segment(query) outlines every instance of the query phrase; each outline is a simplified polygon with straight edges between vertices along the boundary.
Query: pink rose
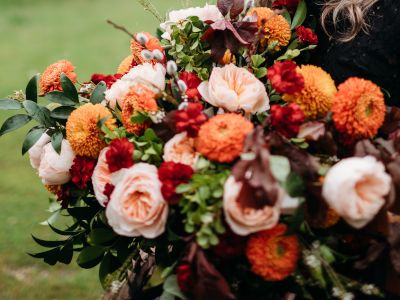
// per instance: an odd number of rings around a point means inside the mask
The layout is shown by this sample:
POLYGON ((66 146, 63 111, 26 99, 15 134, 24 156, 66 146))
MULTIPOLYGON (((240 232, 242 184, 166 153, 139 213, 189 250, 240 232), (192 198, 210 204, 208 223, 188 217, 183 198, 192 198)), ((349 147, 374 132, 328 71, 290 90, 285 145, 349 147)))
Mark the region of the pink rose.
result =
POLYGON ((161 183, 158 178, 158 171, 155 166, 144 163, 139 163, 128 169, 124 169, 119 172, 117 178, 113 177, 113 181, 115 188, 113 192, 109 203, 106 209, 106 215, 109 223, 116 233, 123 236, 134 237, 143 236, 150 239, 154 238, 160 235, 164 232, 168 214, 168 206, 161 193, 161 183))
POLYGON ((269 108, 269 98, 265 88, 262 82, 246 69, 237 67, 232 63, 221 68, 217 67, 213 69, 209 81, 201 83, 198 89, 204 100, 214 106, 225 109, 232 112, 242 109, 247 113, 254 113, 267 111, 269 108))
POLYGON ((103 207, 105 207, 105 204, 109 201, 108 197, 104 194, 105 188, 107 184, 111 184, 112 176, 106 161, 106 153, 109 149, 109 147, 103 149, 100 153, 97 164, 94 170, 92 177, 92 183, 96 198, 103 207))
POLYGON ((237 200, 242 186, 242 182, 237 182, 233 176, 230 176, 226 182, 224 188, 223 207, 226 221, 234 233, 243 236, 249 235, 249 234, 273 228, 278 223, 280 215, 280 208, 284 194, 283 190, 282 190, 279 198, 274 207, 268 206, 258 209, 246 207, 242 207, 237 200))
POLYGON ((29 151, 28 150, 31 165, 34 169, 38 169, 40 164, 41 159, 41 155, 43 151, 44 146, 49 143, 51 139, 50 136, 45 133, 44 133, 35 144, 31 147, 29 151))
POLYGON ((391 178, 385 171, 384 165, 371 156, 361 158, 355 157, 344 159, 332 167, 329 171, 324 181, 323 190, 323 195, 329 206, 333 209, 348 223, 355 228, 359 229, 367 225, 378 213, 385 203, 384 197, 389 193, 391 186, 391 178))
POLYGON ((39 176, 41 179, 43 184, 48 185, 61 185, 66 183, 70 181, 71 177, 69 170, 72 167, 75 155, 68 141, 63 139, 62 144, 61 153, 59 154, 55 151, 51 143, 46 144, 43 149, 38 170, 39 176))
POLYGON ((199 157, 199 153, 195 151, 194 143, 194 139, 187 136, 187 132, 183 132, 176 135, 170 140, 165 144, 163 157, 164 161, 168 162, 172 162, 185 164, 190 166, 194 168, 195 165, 199 157))

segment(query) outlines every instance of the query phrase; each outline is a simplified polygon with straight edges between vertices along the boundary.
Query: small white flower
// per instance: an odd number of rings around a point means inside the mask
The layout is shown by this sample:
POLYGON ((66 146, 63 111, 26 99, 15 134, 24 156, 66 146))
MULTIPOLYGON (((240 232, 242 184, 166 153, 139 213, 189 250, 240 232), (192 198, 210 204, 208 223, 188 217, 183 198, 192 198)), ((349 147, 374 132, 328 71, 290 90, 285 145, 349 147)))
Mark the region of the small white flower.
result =
POLYGON ((362 286, 361 289, 362 292, 367 295, 373 295, 376 291, 376 287, 372 284, 366 284, 362 286))
POLYGON ((348 292, 349 293, 345 293, 342 297, 342 300, 352 300, 354 299, 354 295, 353 294, 348 292))
POLYGON ((332 293, 334 297, 339 298, 343 295, 343 291, 340 289, 336 287, 335 286, 332 290, 332 293))
POLYGON ((320 267, 321 266, 321 262, 320 261, 315 255, 311 254, 312 255, 309 255, 304 258, 305 262, 305 264, 309 266, 311 268, 315 269, 320 267))
POLYGON ((162 122, 166 115, 164 111, 158 111, 156 112, 151 112, 149 115, 149 116, 153 123, 158 124, 162 122))
POLYGON ((167 62, 167 72, 170 76, 174 76, 177 73, 178 69, 178 68, 175 62, 171 60, 167 62))
POLYGON ((117 280, 116 280, 112 282, 111 286, 111 290, 112 294, 117 294, 122 286, 123 284, 123 283, 117 280))

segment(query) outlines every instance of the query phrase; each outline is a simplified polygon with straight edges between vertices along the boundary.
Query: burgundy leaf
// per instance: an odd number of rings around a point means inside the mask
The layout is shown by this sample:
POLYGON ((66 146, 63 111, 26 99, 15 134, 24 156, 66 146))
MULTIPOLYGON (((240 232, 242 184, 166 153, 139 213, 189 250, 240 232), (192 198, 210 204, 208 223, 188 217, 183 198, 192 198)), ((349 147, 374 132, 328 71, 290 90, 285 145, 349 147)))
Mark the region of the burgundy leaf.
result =
POLYGON ((230 10, 230 16, 233 20, 234 19, 239 15, 241 14, 244 8, 244 0, 233 0, 233 4, 230 10))
POLYGON ((218 8, 223 16, 226 16, 230 11, 233 6, 234 2, 234 0, 218 0, 217 5, 218 8))

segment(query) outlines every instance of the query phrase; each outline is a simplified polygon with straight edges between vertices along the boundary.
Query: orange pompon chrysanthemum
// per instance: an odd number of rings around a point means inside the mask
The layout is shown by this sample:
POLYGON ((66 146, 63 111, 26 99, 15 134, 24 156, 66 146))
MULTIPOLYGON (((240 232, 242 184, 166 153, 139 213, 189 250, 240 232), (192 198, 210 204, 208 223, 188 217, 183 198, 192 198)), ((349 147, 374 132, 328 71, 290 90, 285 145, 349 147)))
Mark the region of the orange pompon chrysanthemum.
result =
POLYGON ((257 24, 262 30, 264 37, 261 42, 265 44, 271 45, 273 42, 277 43, 274 50, 279 51, 281 47, 287 46, 290 40, 291 36, 291 32, 290 25, 284 17, 280 15, 275 14, 273 10, 265 7, 256 7, 249 11, 248 15, 255 15, 257 18, 257 24))
POLYGON ((40 79, 40 89, 43 95, 55 90, 62 91, 62 87, 60 81, 61 72, 63 73, 75 84, 77 80, 77 76, 74 71, 75 67, 70 61, 66 60, 60 60, 55 63, 50 65, 46 69, 43 73, 40 79))
POLYGON ((69 117, 66 126, 66 130, 67 138, 74 152, 78 155, 93 158, 97 158, 100 152, 106 145, 102 138, 102 134, 97 125, 101 119, 108 118, 104 125, 111 130, 116 129, 115 121, 112 117, 111 113, 107 108, 100 104, 95 105, 88 103, 74 110, 69 117))
POLYGON ((57 194, 61 189, 61 185, 45 185, 46 190, 52 194, 54 195, 58 195, 57 194))
POLYGON ((320 117, 325 117, 331 108, 333 99, 337 91, 335 84, 331 76, 321 68, 311 65, 304 65, 298 68, 298 73, 302 75, 304 79, 304 89, 300 92, 293 94, 287 94, 283 95, 283 99, 288 102, 293 102, 298 104, 307 117, 311 119, 316 119, 320 117))
POLYGON ((246 135, 253 130, 253 124, 240 115, 231 113, 229 114, 224 114, 215 116, 202 125, 195 142, 195 146, 196 150, 210 160, 222 163, 228 163, 234 161, 242 152, 246 135))
POLYGON ((252 272, 260 276, 268 281, 279 281, 284 279, 295 271, 300 254, 300 249, 299 242, 296 236, 286 236, 287 226, 283 224, 278 224, 277 226, 269 230, 259 232, 253 235, 249 240, 247 244, 246 255, 251 265, 252 272))
POLYGON ((365 138, 373 138, 377 133, 379 129, 384 123, 386 109, 385 104, 384 95, 378 86, 371 81, 353 77, 348 79, 338 87, 338 92, 334 98, 332 109, 334 123, 337 130, 345 136, 345 140, 353 141, 365 138))
POLYGON ((122 107, 122 112, 121 116, 123 125, 129 133, 140 135, 148 126, 148 122, 140 123, 132 123, 131 118, 140 112, 158 112, 158 107, 156 99, 156 94, 148 88, 146 86, 138 84, 131 88, 129 92, 124 99, 122 107))
POLYGON ((164 50, 159 40, 158 39, 147 32, 143 32, 140 34, 142 34, 146 37, 147 41, 144 45, 139 42, 135 39, 131 39, 131 49, 134 63, 138 64, 136 65, 142 64, 146 62, 149 62, 154 64, 159 62, 159 61, 155 59, 147 60, 142 56, 142 52, 143 50, 147 50, 151 51, 158 50, 162 53, 164 53, 164 50))
POLYGON ((129 72, 130 70, 133 66, 133 59, 134 59, 133 55, 129 55, 121 62, 117 70, 117 74, 121 74, 123 75, 129 72))

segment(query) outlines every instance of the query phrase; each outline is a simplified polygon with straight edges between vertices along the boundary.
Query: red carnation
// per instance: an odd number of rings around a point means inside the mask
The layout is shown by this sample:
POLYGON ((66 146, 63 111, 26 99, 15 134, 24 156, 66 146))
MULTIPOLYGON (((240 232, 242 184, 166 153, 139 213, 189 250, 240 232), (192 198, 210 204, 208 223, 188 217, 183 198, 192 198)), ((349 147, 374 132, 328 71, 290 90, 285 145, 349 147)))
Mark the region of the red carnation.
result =
POLYGON ((278 93, 282 93, 293 94, 301 91, 304 87, 304 80, 303 76, 296 71, 296 67, 297 67, 295 63, 291 61, 286 61, 280 62, 275 63, 272 67, 268 69, 268 79, 270 80, 273 87, 278 93))
POLYGON ((275 0, 273 3, 273 7, 280 7, 285 6, 289 11, 293 11, 297 8, 299 1, 300 0, 275 0))
POLYGON ((87 183, 90 181, 93 174, 94 169, 96 165, 96 160, 95 160, 91 158, 80 156, 76 156, 73 162, 73 164, 70 170, 71 177, 72 179, 71 180, 77 187, 81 189, 85 189, 87 187, 87 183))
POLYGON ((276 105, 272 105, 271 110, 271 124, 279 133, 287 138, 291 138, 295 136, 299 133, 300 127, 303 123, 305 119, 304 113, 298 105, 294 103, 284 106, 276 105))
POLYGON ((133 156, 134 148, 133 144, 129 142, 128 138, 122 138, 120 139, 115 139, 109 144, 109 149, 106 153, 106 161, 108 165, 110 172, 113 173, 119 171, 120 169, 132 167, 134 163, 133 156))
POLYGON ((109 183, 106 183, 103 193, 108 199, 108 201, 106 201, 105 206, 107 206, 111 198, 111 194, 112 194, 115 188, 115 186, 109 183))
POLYGON ((190 72, 182 72, 180 75, 179 79, 185 82, 185 83, 187 87, 186 96, 190 99, 197 99, 201 98, 201 96, 197 88, 202 82, 200 78, 194 73, 190 72))
POLYGON ((201 126, 203 124, 207 121, 207 116, 203 112, 204 106, 200 103, 188 103, 187 107, 181 110, 178 110, 175 115, 176 126, 176 130, 178 133, 186 131, 189 137, 196 137, 201 126))
POLYGON ((65 209, 68 208, 69 203, 75 200, 76 198, 73 194, 72 184, 66 184, 66 185, 62 185, 60 189, 57 193, 57 201, 59 201, 61 205, 61 207, 65 209))
POLYGON ((296 28, 296 30, 298 41, 302 44, 318 45, 318 37, 313 31, 311 28, 308 28, 304 26, 300 26, 296 28))
POLYGON ((176 270, 177 276, 177 281, 180 288, 182 292, 186 293, 190 293, 192 291, 194 282, 193 281, 193 273, 191 269, 191 267, 189 263, 181 263, 181 264, 177 266, 176 270))
POLYGON ((165 162, 161 164, 158 170, 158 175, 162 185, 161 191, 164 198, 169 204, 176 204, 180 201, 180 196, 176 192, 176 187, 181 184, 188 183, 194 173, 193 169, 189 166, 184 164, 171 162, 165 162))
POLYGON ((106 82, 107 88, 111 88, 111 87, 116 81, 122 77, 122 74, 109 75, 99 74, 93 74, 91 78, 91 81, 96 85, 102 81, 106 82))

